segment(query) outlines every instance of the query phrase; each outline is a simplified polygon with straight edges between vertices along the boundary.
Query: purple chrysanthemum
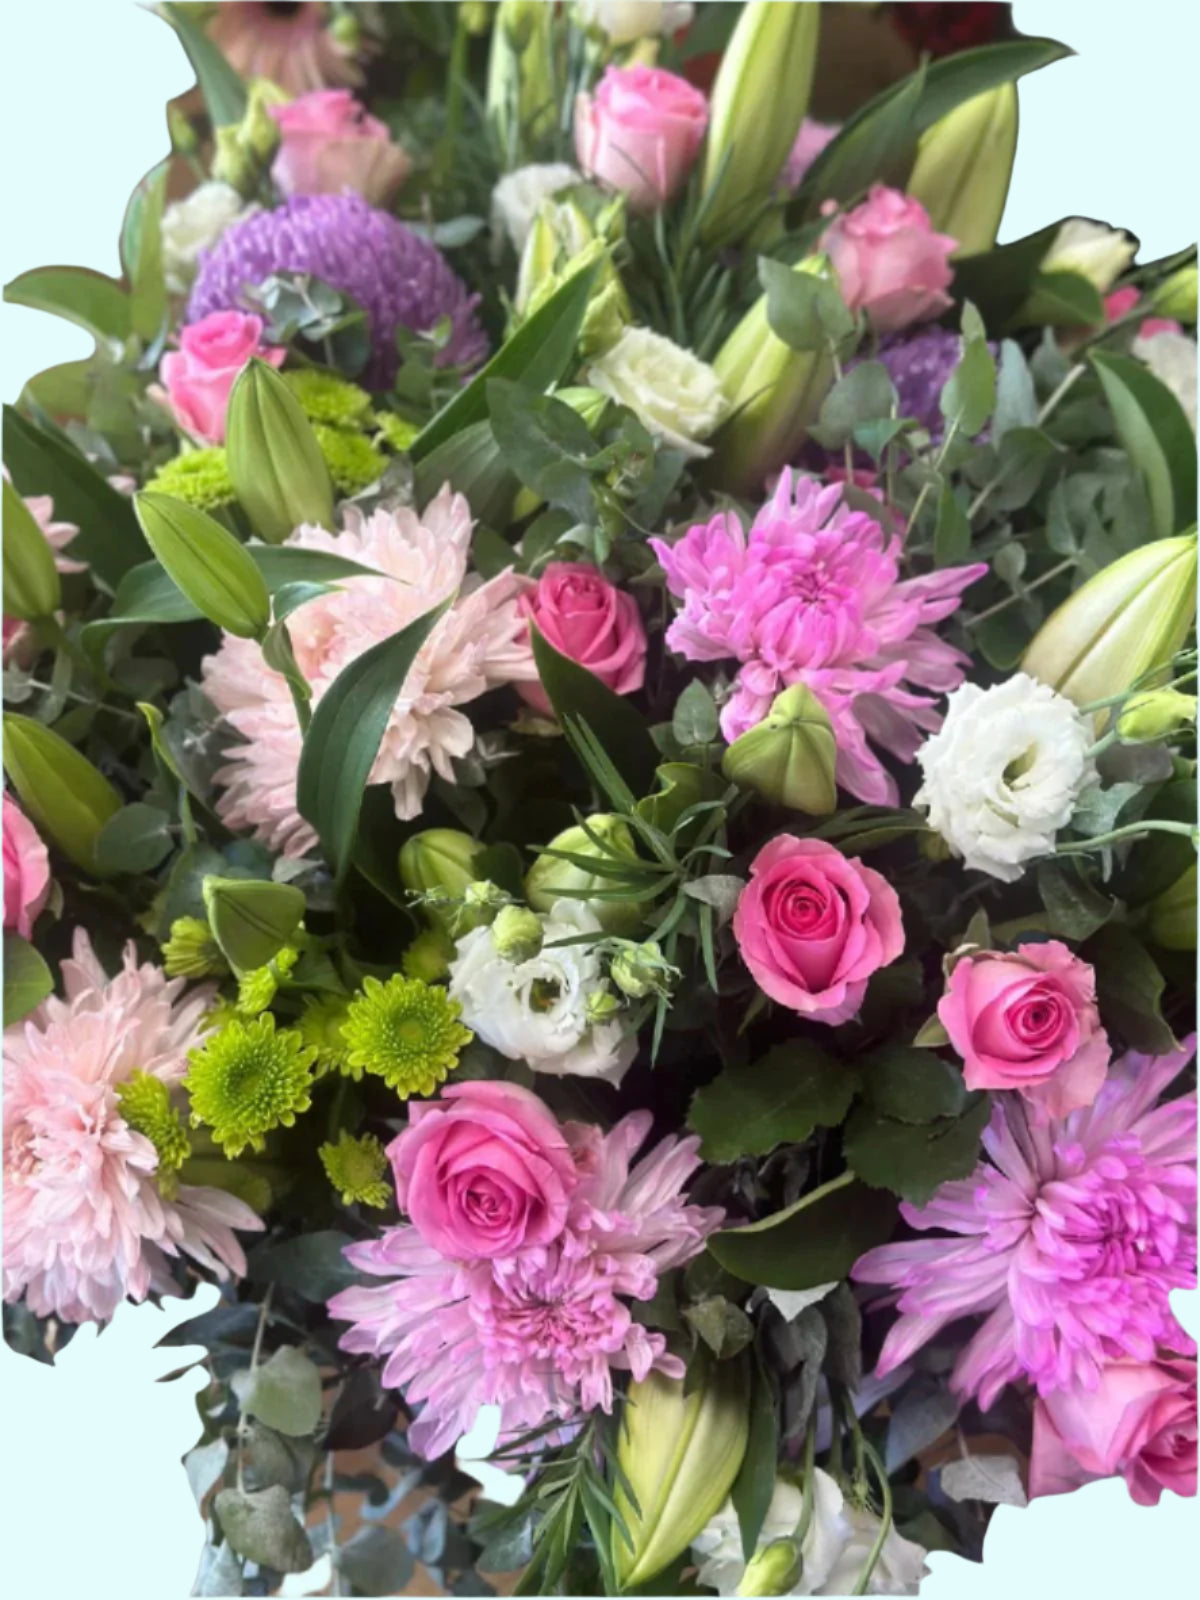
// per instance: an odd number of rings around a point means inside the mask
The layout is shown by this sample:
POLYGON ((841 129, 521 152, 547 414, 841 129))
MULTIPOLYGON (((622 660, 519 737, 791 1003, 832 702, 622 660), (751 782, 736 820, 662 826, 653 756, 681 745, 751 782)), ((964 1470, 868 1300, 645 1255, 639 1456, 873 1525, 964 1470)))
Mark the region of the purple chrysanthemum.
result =
POLYGON ((888 370, 898 395, 898 416, 916 418, 929 433, 933 443, 940 442, 945 427, 939 406, 941 390, 960 360, 962 345, 961 336, 954 330, 932 325, 914 333, 904 332, 884 339, 877 357, 888 370))
POLYGON ((256 212, 226 231, 217 244, 203 255, 188 304, 186 321, 193 322, 216 310, 250 308, 245 292, 278 272, 308 273, 355 300, 367 313, 373 352, 366 380, 377 388, 391 385, 400 362, 394 338, 399 327, 423 333, 447 315, 454 326, 451 338, 439 357, 439 364, 471 367, 487 356, 487 340, 474 312, 479 296, 472 296, 435 246, 383 211, 371 208, 359 194, 296 196, 274 210, 256 212))

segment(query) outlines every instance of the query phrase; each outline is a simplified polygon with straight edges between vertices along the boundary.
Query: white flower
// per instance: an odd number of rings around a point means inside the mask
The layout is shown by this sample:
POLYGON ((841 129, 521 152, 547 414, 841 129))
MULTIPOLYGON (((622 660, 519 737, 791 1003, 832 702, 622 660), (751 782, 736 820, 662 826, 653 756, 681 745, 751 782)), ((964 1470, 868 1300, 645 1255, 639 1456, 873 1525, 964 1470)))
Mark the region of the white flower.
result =
POLYGON ((585 380, 594 388, 631 409, 654 437, 694 458, 705 457, 711 452, 699 442, 713 433, 728 411, 728 403, 714 369, 666 338, 643 327, 628 327, 613 347, 589 367, 585 380))
POLYGON ((1179 400, 1195 433, 1197 426, 1197 342, 1185 333, 1165 330, 1133 340, 1132 354, 1145 363, 1151 371, 1179 400))
POLYGON ((1137 245, 1124 232, 1084 218, 1073 218, 1064 222, 1040 266, 1043 273, 1064 272, 1075 273, 1087 279, 1102 293, 1106 292, 1132 261, 1137 251, 1137 245))
POLYGON ((593 943, 555 944, 587 932, 603 937, 599 923, 582 901, 562 900, 555 902, 543 923, 543 948, 536 956, 516 964, 498 953, 490 927, 475 928, 457 942, 457 957, 450 965, 449 995, 462 1005, 462 1020, 485 1042, 510 1059, 523 1059, 537 1072, 602 1078, 618 1084, 636 1054, 636 1038, 626 1038, 618 1020, 593 1025, 588 1018, 588 998, 607 989, 600 957, 593 943))
POLYGON ((612 45, 618 46, 656 35, 670 35, 689 25, 694 13, 694 6, 681 0, 577 0, 575 11, 577 22, 584 27, 593 26, 604 32, 612 45))
POLYGON ((178 294, 185 293, 194 277, 200 254, 213 246, 230 226, 259 207, 246 205, 236 189, 221 181, 207 181, 183 199, 173 202, 165 209, 160 227, 164 274, 168 291, 178 294))
POLYGON ((504 234, 508 237, 518 255, 522 252, 534 219, 543 201, 565 188, 581 181, 579 172, 569 164, 556 162, 528 165, 500 178, 492 192, 491 203, 491 218, 493 254, 498 256, 504 234))
POLYGON ((966 865, 1009 883, 1021 877, 1024 862, 1053 852, 1056 833, 1068 823, 1081 792, 1097 778, 1089 751, 1093 741, 1092 719, 1081 714, 1068 699, 1022 672, 987 690, 967 682, 951 695, 942 729, 928 739, 916 755, 925 780, 913 803, 928 812, 930 823, 966 865))

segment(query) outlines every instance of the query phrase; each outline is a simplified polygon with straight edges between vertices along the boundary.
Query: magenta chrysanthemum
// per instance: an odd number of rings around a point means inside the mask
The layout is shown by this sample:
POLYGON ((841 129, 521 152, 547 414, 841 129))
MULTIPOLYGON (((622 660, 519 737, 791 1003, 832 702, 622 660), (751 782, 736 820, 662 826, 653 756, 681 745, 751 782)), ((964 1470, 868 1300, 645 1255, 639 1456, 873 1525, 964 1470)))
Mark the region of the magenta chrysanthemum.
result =
POLYGON ((487 355, 487 341, 474 311, 479 297, 471 295, 436 246, 388 214, 370 207, 359 194, 295 196, 274 210, 256 212, 229 228, 202 258, 188 304, 186 321, 193 324, 213 311, 254 309, 246 293, 276 273, 309 273, 355 301, 367 313, 373 352, 367 380, 374 387, 389 387, 398 369, 397 330, 429 331, 445 316, 452 322, 452 335, 438 357, 440 364, 472 367, 487 355))
POLYGON ((895 805, 899 789, 868 743, 868 739, 904 761, 911 761, 926 734, 942 722, 932 699, 908 686, 942 695, 961 683, 968 658, 938 638, 930 626, 955 612, 964 589, 988 570, 983 564, 946 568, 912 579, 900 579, 901 540, 886 535, 877 520, 844 504, 841 487, 786 470, 747 534, 733 513, 719 513, 706 525, 694 525, 676 545, 650 540, 666 573, 669 589, 684 605, 666 634, 669 646, 687 659, 703 662, 734 658, 741 663, 735 690, 722 712, 722 732, 731 741, 763 719, 781 688, 804 682, 830 714, 838 747, 837 780, 862 801, 895 805))
POLYGON ((952 1388, 987 1408, 1006 1384, 1027 1376, 1042 1393, 1096 1387, 1102 1365, 1118 1359, 1151 1362, 1161 1350, 1184 1352, 1195 1348, 1169 1309, 1169 1292, 1196 1282, 1196 1100, 1195 1093, 1155 1106, 1154 1101, 1194 1054, 1193 1038, 1180 1050, 1155 1058, 1131 1052, 1114 1065, 1094 1104, 1061 1120, 1034 1127, 1019 1095, 1000 1095, 983 1142, 988 1158, 969 1179, 944 1184, 926 1208, 901 1207, 910 1226, 965 1236, 958 1242, 945 1236, 888 1244, 862 1256, 852 1272, 856 1280, 898 1287, 900 1315, 885 1339, 878 1370, 881 1375, 895 1369, 952 1320, 980 1314, 987 1318, 962 1350, 951 1377, 952 1388))
POLYGON ((502 1434, 509 1435, 557 1418, 565 1422, 592 1408, 612 1409, 612 1371, 627 1370, 640 1380, 653 1368, 681 1377, 684 1365, 666 1352, 665 1336, 634 1321, 627 1302, 652 1298, 660 1275, 692 1258, 723 1219, 723 1211, 686 1204, 680 1190, 699 1162, 696 1138, 666 1138, 632 1168, 629 1163, 651 1129, 652 1115, 642 1110, 626 1117, 609 1133, 574 1123, 563 1127, 579 1173, 564 1227, 551 1242, 529 1246, 509 1256, 468 1262, 451 1261, 424 1242, 415 1226, 392 1228, 378 1241, 350 1246, 345 1253, 357 1268, 393 1280, 382 1286, 347 1288, 328 1302, 332 1315, 354 1323, 339 1342, 348 1351, 386 1357, 382 1380, 423 1408, 408 1432, 413 1448, 430 1459, 442 1453, 471 1429, 481 1405, 500 1406, 502 1434))
POLYGON ((142 1301, 152 1288, 168 1293, 175 1286, 163 1258, 184 1252, 219 1275, 245 1271, 244 1256, 233 1229, 260 1230, 261 1220, 242 1202, 218 1189, 158 1184, 159 1154, 151 1140, 130 1126, 122 1114, 120 1090, 138 1072, 174 1088, 185 1074, 187 1052, 199 1039, 212 991, 196 990, 182 1000, 183 979, 168 980, 158 967, 138 964, 133 944, 126 948, 123 970, 110 982, 97 960, 84 930, 74 936, 73 958, 62 964, 65 999, 51 998, 4 1036, 4 1299, 24 1299, 37 1315, 56 1315, 69 1322, 109 1320, 124 1297, 142 1301))

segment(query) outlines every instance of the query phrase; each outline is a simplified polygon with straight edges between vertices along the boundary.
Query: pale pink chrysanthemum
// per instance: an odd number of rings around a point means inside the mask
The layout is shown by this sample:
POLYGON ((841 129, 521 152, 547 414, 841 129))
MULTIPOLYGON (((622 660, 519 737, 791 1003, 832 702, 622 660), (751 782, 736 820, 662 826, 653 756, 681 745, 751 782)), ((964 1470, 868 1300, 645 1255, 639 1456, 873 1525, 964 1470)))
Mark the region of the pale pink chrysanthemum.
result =
POLYGON ((233 1229, 259 1230, 262 1222, 246 1204, 219 1189, 179 1185, 168 1199, 155 1179, 159 1156, 150 1140, 130 1127, 121 1115, 117 1089, 135 1072, 147 1073, 173 1088, 185 1076, 187 1053, 201 1037, 211 990, 196 990, 182 999, 183 979, 169 980, 155 965, 139 965, 132 942, 126 947, 123 970, 109 981, 83 929, 76 929, 71 959, 61 963, 65 999, 52 997, 4 1034, 3 1284, 5 1301, 23 1298, 34 1312, 74 1322, 109 1320, 124 1297, 140 1302, 152 1288, 169 1293, 175 1286, 163 1257, 185 1253, 220 1276, 245 1272, 245 1260, 233 1229))
POLYGON ((357 86, 363 81, 362 72, 351 54, 343 48, 327 27, 326 6, 313 0, 283 6, 266 0, 228 0, 215 8, 215 14, 207 26, 208 35, 243 79, 267 78, 294 96, 328 87, 357 86))
POLYGON ((346 1248, 354 1266, 392 1281, 378 1287, 348 1287, 328 1302, 332 1316, 353 1322, 339 1343, 348 1351, 385 1357, 383 1383, 404 1390, 407 1401, 422 1408, 408 1435, 414 1449, 429 1459, 441 1454, 472 1428, 480 1406, 497 1405, 501 1412, 501 1433, 507 1437, 554 1419, 566 1422, 591 1409, 612 1410, 614 1371, 627 1370, 640 1379, 653 1369, 681 1377, 684 1365, 666 1351, 665 1336, 634 1321, 627 1300, 650 1300, 661 1275, 692 1258, 723 1219, 722 1210, 688 1205, 680 1190, 699 1163, 697 1139, 667 1137, 631 1168, 631 1160, 651 1129, 652 1114, 643 1110, 627 1116, 606 1135, 577 1123, 563 1127, 580 1172, 564 1228, 554 1240, 501 1258, 464 1263, 448 1260, 425 1243, 412 1225, 389 1229, 379 1240, 346 1248))
MULTIPOLYGON (((367 517, 351 506, 340 535, 305 525, 286 540, 290 546, 332 552, 386 575, 342 580, 337 591, 314 599, 291 613, 288 624, 297 664, 310 686, 315 704, 348 663, 447 599, 458 598, 432 631, 409 672, 386 729, 369 781, 391 785, 397 817, 416 817, 432 772, 453 781, 452 758, 465 756, 475 743, 473 725, 459 707, 500 684, 537 676, 517 600, 527 582, 509 570, 481 585, 466 577, 472 521, 466 499, 445 486, 419 517, 414 510, 378 511, 367 517)), ((258 644, 226 634, 218 652, 202 663, 204 692, 241 739, 215 778, 225 789, 216 806, 231 829, 252 829, 267 846, 295 859, 317 843, 316 833, 297 811, 295 789, 302 738, 285 678, 265 668, 258 644)))
POLYGON ((684 604, 666 634, 668 646, 688 659, 704 662, 735 658, 741 665, 733 694, 722 710, 722 730, 730 742, 762 720, 782 688, 804 682, 822 702, 831 718, 838 748, 837 781, 862 801, 896 805, 899 790, 867 740, 907 762, 942 719, 929 693, 946 694, 961 683, 969 658, 939 639, 931 627, 957 610, 963 590, 987 571, 985 564, 951 567, 910 579, 900 578, 901 539, 887 536, 877 520, 843 502, 842 487, 788 469, 746 533, 734 513, 719 513, 706 525, 694 525, 674 547, 654 538, 650 542, 666 572, 669 590, 684 604))
POLYGON ((1093 1105, 1037 1127, 1020 1095, 999 1094, 983 1144, 988 1158, 969 1179, 944 1184, 925 1208, 900 1207, 910 1226, 962 1235, 891 1243, 868 1252, 854 1265, 853 1278, 897 1287, 900 1316, 886 1335, 877 1371, 881 1377, 901 1364, 952 1320, 981 1314, 986 1319, 961 1350, 950 1386, 988 1408, 1005 1385, 1025 1376, 1043 1393, 1096 1387, 1103 1364, 1122 1359, 1149 1362, 1162 1350, 1180 1353, 1195 1347, 1170 1310, 1169 1292, 1196 1282, 1196 1094, 1154 1103, 1195 1052, 1194 1037, 1176 1051, 1154 1058, 1130 1051, 1114 1065, 1093 1105))

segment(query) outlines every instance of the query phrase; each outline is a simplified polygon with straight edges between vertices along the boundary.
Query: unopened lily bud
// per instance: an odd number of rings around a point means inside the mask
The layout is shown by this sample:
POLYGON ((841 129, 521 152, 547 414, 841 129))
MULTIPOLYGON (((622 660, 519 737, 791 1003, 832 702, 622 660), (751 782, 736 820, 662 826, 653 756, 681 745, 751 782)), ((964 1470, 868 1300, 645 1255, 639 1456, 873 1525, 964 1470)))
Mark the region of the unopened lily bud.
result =
POLYGON ((667 996, 670 991, 670 981, 677 971, 665 958, 657 942, 647 941, 640 944, 624 944, 612 958, 610 973, 613 982, 621 992, 630 998, 641 999, 653 994, 667 996))
POLYGON ((194 155, 198 148, 198 141, 192 124, 189 118, 173 104, 167 106, 167 115, 169 134, 173 150, 183 156, 194 155))
POLYGON ((1197 949, 1197 866, 1193 862, 1172 886, 1155 898, 1148 907, 1147 930, 1153 942, 1168 950, 1190 951, 1197 949))
POLYGON ((612 1021, 622 1009, 621 1000, 607 988, 595 988, 589 992, 585 1002, 585 1014, 588 1021, 592 1026, 602 1026, 612 1021))
POLYGON ((344 54, 351 55, 357 52, 361 45, 361 31, 357 18, 347 9, 343 9, 335 16, 328 29, 330 38, 344 54))
POLYGON ((152 550, 180 591, 210 620, 227 632, 243 638, 262 638, 270 624, 270 598, 263 575, 242 542, 206 512, 172 496, 144 490, 133 497, 136 516, 152 550))
POLYGON ((535 143, 552 125, 557 106, 552 48, 554 8, 536 0, 503 0, 495 9, 486 91, 487 119, 496 132, 506 168, 518 162, 509 160, 523 137, 535 143))
POLYGON ((121 796, 90 761, 52 729, 30 718, 6 711, 3 720, 3 766, 27 816, 43 837, 53 842, 78 868, 96 874, 95 843, 102 828, 121 808, 121 796))
POLYGON ((518 963, 531 959, 540 952, 543 942, 543 926, 539 917, 526 907, 508 904, 498 911, 492 924, 492 942, 498 954, 508 960, 518 963))
POLYGON ((632 873, 636 871, 638 858, 628 826, 620 818, 607 814, 590 815, 585 826, 573 826, 556 836, 528 870, 524 885, 527 902, 535 910, 548 913, 559 898, 583 899, 607 933, 619 934, 631 931, 642 920, 638 904, 618 898, 588 898, 608 894, 622 887, 622 866, 627 862, 632 873))
POLYGON ((458 9, 458 17, 465 31, 473 36, 480 36, 486 33, 491 25, 491 16, 493 7, 484 0, 461 0, 458 9))
POLYGON ((440 890, 451 904, 442 906, 427 901, 423 908, 433 925, 446 929, 468 886, 477 879, 477 864, 482 848, 478 841, 463 831, 437 827, 416 833, 405 842, 399 854, 399 873, 405 888, 413 895, 427 895, 440 890))
POLYGON ((554 391, 555 398, 570 406, 581 418, 590 429, 596 428, 609 404, 609 397, 596 390, 587 386, 575 385, 554 391))
POLYGON ((1195 723, 1197 711, 1197 697, 1168 688, 1135 695, 1127 702, 1118 719, 1117 728, 1120 739, 1130 743, 1147 742, 1163 739, 1180 728, 1195 723))
POLYGON ((837 746, 828 714, 818 698, 805 685, 797 684, 777 695, 765 719, 733 742, 725 753, 721 770, 740 787, 749 788, 777 804, 814 815, 825 815, 835 811, 837 746))
POLYGON ((522 251, 514 302, 517 312, 524 314, 529 307, 535 290, 547 279, 555 276, 572 259, 585 249, 595 238, 594 230, 587 215, 578 203, 569 199, 560 202, 548 197, 541 203, 531 225, 522 251))
POLYGON ((305 900, 303 892, 295 886, 266 880, 230 879, 207 876, 202 881, 202 892, 208 923, 217 944, 235 972, 242 973, 265 967, 293 938, 304 916, 305 900))
POLYGON ((61 604, 61 587, 53 551, 41 527, 23 499, 9 480, 5 479, 3 485, 3 610, 4 617, 32 621, 53 616, 61 604))
POLYGON ((286 381, 263 361, 252 359, 234 383, 227 412, 226 447, 228 467, 237 497, 262 540, 279 544, 302 524, 333 528, 333 489, 324 455, 299 403, 286 381))
POLYGON ((796 1538, 783 1537, 773 1540, 751 1558, 735 1591, 738 1596, 780 1596, 792 1593, 803 1572, 803 1559, 800 1546, 796 1538))
POLYGON ((1017 87, 1011 81, 967 100, 931 126, 920 139, 906 192, 924 205, 934 229, 959 241, 952 258, 986 251, 995 243, 1009 188, 1016 148, 1018 117, 1017 87))
POLYGON ((1149 303, 1156 315, 1173 318, 1183 323, 1195 324, 1197 320, 1197 265, 1193 263, 1178 269, 1166 278, 1150 296, 1149 303))
POLYGON ((585 358, 602 353, 618 340, 632 316, 628 295, 612 261, 608 239, 596 235, 586 214, 575 202, 546 200, 534 221, 522 253, 514 309, 522 319, 534 313, 571 278, 597 262, 601 265, 589 298, 579 339, 579 351, 585 358))
POLYGON ((270 107, 289 103, 292 97, 271 79, 259 77, 253 80, 248 87, 247 107, 240 125, 243 142, 264 169, 271 161, 281 141, 281 127, 270 114, 270 107))

